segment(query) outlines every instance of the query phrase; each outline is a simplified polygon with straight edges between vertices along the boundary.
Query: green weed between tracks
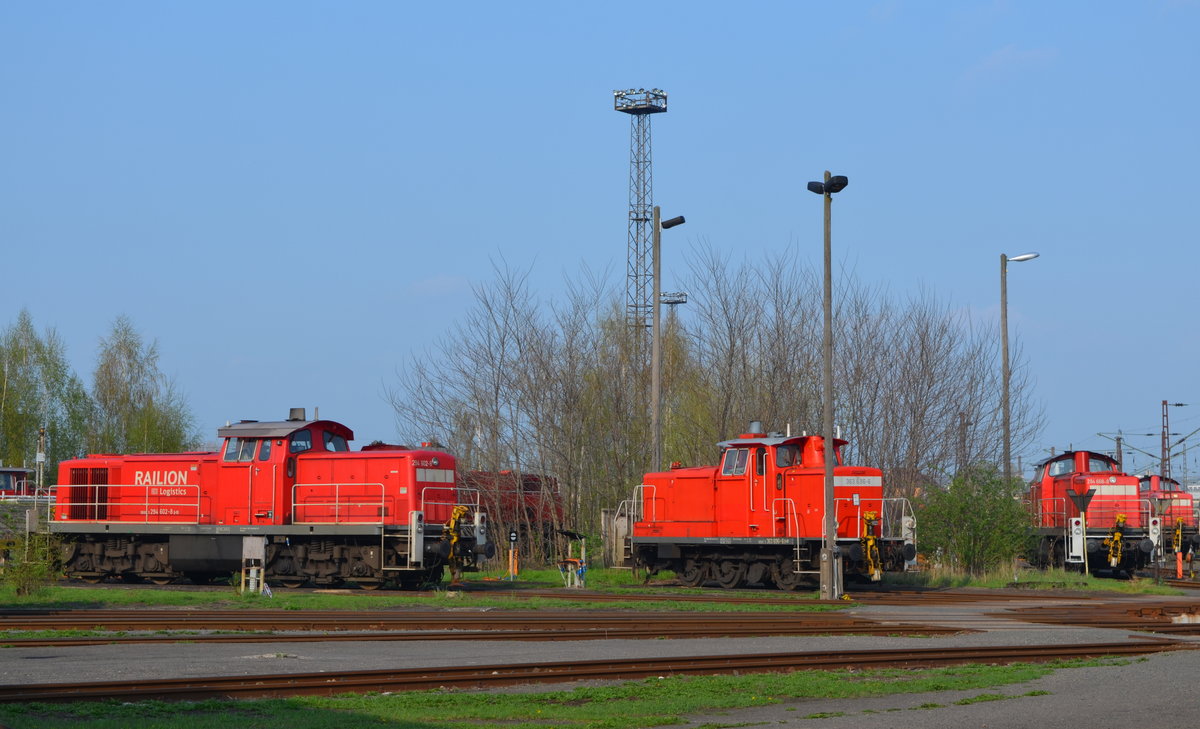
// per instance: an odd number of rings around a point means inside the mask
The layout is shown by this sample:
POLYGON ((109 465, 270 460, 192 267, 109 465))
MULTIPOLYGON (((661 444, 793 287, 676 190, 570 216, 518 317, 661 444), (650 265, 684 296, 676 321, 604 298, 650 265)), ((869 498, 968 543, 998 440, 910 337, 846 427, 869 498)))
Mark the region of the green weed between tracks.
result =
MULTIPOLYGON (((300 591, 277 589, 271 597, 253 594, 238 594, 231 589, 211 591, 174 590, 113 584, 110 589, 58 585, 47 587, 36 596, 19 596, 12 588, 0 587, 0 608, 94 609, 132 607, 192 607, 220 609, 348 610, 475 608, 514 610, 573 610, 690 611, 695 612, 820 611, 837 610, 847 607, 815 604, 816 593, 792 593, 785 597, 794 598, 794 604, 736 603, 674 600, 677 595, 701 596, 708 593, 717 599, 730 597, 729 591, 660 587, 641 587, 623 570, 592 570, 589 590, 613 596, 608 599, 587 600, 546 597, 521 597, 521 592, 563 587, 556 570, 540 570, 522 574, 520 580, 511 582, 483 576, 473 579, 460 589, 441 588, 433 592, 411 593, 395 590, 367 592, 353 587, 338 590, 300 591), (661 601, 622 601, 613 598, 632 593, 661 596, 661 601)), ((763 590, 738 594, 739 597, 773 599, 786 596, 778 591, 763 590)))
MULTIPOLYGON (((240 701, 38 704, 0 706, 0 723, 12 729, 74 728, 103 729, 163 729, 185 726, 195 729, 226 729, 232 725, 253 729, 343 729, 348 726, 382 726, 400 729, 529 729, 555 727, 578 729, 629 729, 680 724, 684 717, 758 706, 817 699, 849 699, 941 691, 986 689, 1027 682, 1059 669, 1124 663, 1118 659, 1000 666, 962 666, 929 670, 817 671, 725 677, 675 677, 545 692, 481 692, 427 691, 380 695, 299 698, 259 701, 240 701)), ((984 692, 977 701, 997 700, 1001 695, 984 692)))

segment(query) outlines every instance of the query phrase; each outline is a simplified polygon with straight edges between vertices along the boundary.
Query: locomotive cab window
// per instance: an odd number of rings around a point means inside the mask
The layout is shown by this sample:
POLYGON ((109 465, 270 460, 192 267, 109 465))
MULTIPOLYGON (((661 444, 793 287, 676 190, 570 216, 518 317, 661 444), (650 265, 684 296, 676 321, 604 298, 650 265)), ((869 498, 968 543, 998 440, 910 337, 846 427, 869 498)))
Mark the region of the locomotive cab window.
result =
POLYGON ((1065 475, 1071 473, 1074 469, 1072 461, 1067 459, 1048 464, 1047 471, 1048 475, 1053 477, 1065 475))
POLYGON ((258 444, 258 439, 253 439, 232 437, 227 440, 226 449, 224 457, 224 462, 249 462, 253 460, 255 451, 258 444))
POLYGON ((748 448, 740 448, 738 449, 726 449, 722 469, 722 475, 745 475, 749 452, 748 448))
POLYGON ((323 436, 324 443, 326 451, 341 452, 348 451, 349 447, 344 437, 324 431, 323 436))
POLYGON ((755 473, 760 476, 765 475, 766 469, 766 449, 763 447, 758 447, 755 451, 755 473))
POLYGON ((271 446, 271 440, 268 438, 264 438, 261 442, 258 453, 258 461, 266 461, 270 460, 271 446))
POLYGON ((1114 470, 1114 467, 1107 460, 1099 458, 1089 458, 1088 465, 1088 472, 1101 472, 1114 470))
POLYGON ((289 443, 289 452, 293 454, 307 451, 312 448, 312 440, 310 431, 306 430, 302 430, 294 433, 290 436, 289 443))
POLYGON ((799 448, 795 445, 784 445, 776 448, 776 468, 787 468, 796 464, 799 454, 799 448))

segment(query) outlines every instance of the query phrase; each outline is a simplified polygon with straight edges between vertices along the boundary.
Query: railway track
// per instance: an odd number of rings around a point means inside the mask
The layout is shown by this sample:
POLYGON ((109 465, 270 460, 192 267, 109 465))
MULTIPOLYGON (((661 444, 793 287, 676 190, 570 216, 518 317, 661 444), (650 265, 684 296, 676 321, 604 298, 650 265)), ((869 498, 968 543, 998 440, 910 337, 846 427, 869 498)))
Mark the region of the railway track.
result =
POLYGON ((181 640, 200 642, 270 642, 464 640, 588 640, 592 639, 741 637, 775 635, 944 635, 968 631, 958 628, 902 623, 882 623, 868 619, 839 615, 804 613, 719 613, 701 614, 608 612, 604 613, 557 612, 524 612, 490 613, 313 611, 302 613, 275 611, 247 611, 92 610, 39 612, 0 611, 0 630, 23 630, 186 631, 169 635, 124 634, 108 636, 16 638, 0 639, 0 645, 24 647, 173 642, 181 640), (208 630, 239 631, 235 634, 196 634, 208 630), (249 634, 245 631, 286 631, 282 633, 249 634))
MULTIPOLYGON (((1013 611, 1003 616, 1027 622, 1058 625, 1066 625, 1153 632, 1183 636, 1200 635, 1200 603, 1162 602, 1160 603, 1114 604, 1034 607, 1013 611)), ((1001 617, 997 612, 993 617, 1001 617)))
POLYGON ((14 685, 0 686, 0 702, 128 701, 149 700, 199 700, 217 698, 254 698, 429 689, 434 688, 482 689, 506 685, 587 680, 624 680, 666 675, 710 675, 734 673, 845 669, 910 668, 976 663, 1044 662, 1064 659, 1135 655, 1194 648, 1194 645, 1164 639, 1133 642, 1037 646, 1017 646, 859 651, 839 651, 835 653, 793 652, 746 655, 693 656, 664 659, 631 659, 484 665, 480 666, 359 671, 340 673, 300 673, 231 677, 14 685))
MULTIPOLYGON (((870 589, 859 591, 851 589, 844 600, 821 600, 804 597, 767 596, 769 592, 754 593, 708 594, 664 593, 660 594, 583 591, 534 590, 490 591, 486 594, 518 599, 542 598, 569 601, 620 602, 671 602, 800 606, 827 606, 848 607, 856 603, 887 605, 945 605, 996 602, 1042 601, 1054 597, 1052 593, 1033 591, 1027 592, 977 592, 957 590, 892 590, 870 589)), ((1095 600, 1095 596, 1083 596, 1071 595, 1070 600, 1095 600)))

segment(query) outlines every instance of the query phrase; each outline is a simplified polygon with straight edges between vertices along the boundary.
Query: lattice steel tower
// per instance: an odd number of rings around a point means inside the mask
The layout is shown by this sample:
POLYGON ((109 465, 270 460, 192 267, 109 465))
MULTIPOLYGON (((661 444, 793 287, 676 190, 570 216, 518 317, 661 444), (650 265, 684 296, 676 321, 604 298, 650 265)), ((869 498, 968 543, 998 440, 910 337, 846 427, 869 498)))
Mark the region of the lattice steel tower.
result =
POLYGON ((627 273, 626 305, 627 319, 632 326, 642 330, 650 328, 652 311, 652 227, 653 187, 651 141, 651 115, 667 112, 667 93, 659 89, 630 89, 614 91, 614 109, 630 115, 631 126, 629 193, 627 273))

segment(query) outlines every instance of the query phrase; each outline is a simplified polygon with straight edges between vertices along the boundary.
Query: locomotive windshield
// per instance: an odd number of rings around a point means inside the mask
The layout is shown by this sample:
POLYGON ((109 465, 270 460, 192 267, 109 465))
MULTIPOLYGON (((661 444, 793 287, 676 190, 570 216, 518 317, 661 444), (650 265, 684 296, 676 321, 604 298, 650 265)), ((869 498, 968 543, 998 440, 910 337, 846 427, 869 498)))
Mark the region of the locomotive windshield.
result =
POLYGON ((741 475, 745 474, 749 453, 749 449, 745 448, 729 448, 725 452, 722 470, 722 475, 741 475))
POLYGON ((349 447, 346 441, 342 436, 333 434, 327 431, 322 434, 326 451, 341 452, 348 451, 349 447))
POLYGON ((258 439, 232 437, 227 440, 226 449, 224 457, 224 462, 249 462, 253 460, 256 448, 259 442, 258 439))
POLYGON ((312 447, 312 440, 310 432, 306 429, 294 433, 290 436, 289 443, 289 452, 294 454, 310 450, 312 447))
POLYGON ((1088 464, 1088 472, 1100 472, 1117 470, 1114 464, 1106 459, 1098 457, 1089 457, 1088 464))
POLYGON ((1049 476, 1054 477, 1065 475, 1074 471, 1074 465, 1072 459, 1064 459, 1047 464, 1047 472, 1049 476))
POLYGON ((786 468, 795 465, 799 459, 799 447, 793 444, 779 446, 775 449, 776 457, 776 468, 786 468))

